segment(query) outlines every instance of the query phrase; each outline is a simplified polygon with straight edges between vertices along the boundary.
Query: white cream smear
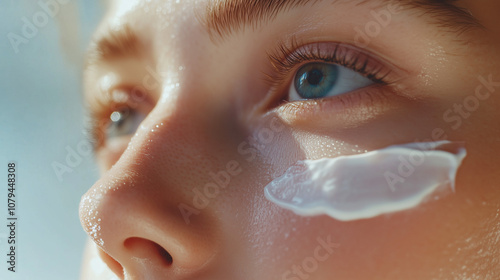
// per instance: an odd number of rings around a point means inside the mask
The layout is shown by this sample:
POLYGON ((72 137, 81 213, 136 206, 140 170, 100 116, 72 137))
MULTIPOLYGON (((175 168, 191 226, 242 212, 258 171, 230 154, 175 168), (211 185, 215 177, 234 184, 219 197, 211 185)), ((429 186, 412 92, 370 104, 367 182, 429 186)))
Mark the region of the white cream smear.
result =
POLYGON ((294 211, 296 214, 304 216, 326 215, 341 221, 348 221, 371 218, 381 215, 410 209, 416 207, 426 200, 429 195, 444 187, 448 187, 454 192, 457 171, 466 155, 463 143, 444 141, 397 145, 361 154, 314 160, 307 160, 299 161, 291 167, 281 176, 269 183, 265 188, 266 198, 280 207, 294 211))

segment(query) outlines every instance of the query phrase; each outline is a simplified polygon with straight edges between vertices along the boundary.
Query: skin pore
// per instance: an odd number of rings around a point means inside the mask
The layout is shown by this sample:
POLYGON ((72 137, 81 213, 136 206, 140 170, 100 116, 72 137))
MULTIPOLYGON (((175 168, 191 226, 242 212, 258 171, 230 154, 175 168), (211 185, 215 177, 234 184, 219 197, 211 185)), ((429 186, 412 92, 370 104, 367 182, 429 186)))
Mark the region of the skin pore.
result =
POLYGON ((121 279, 315 279, 498 279, 500 275, 500 163, 495 152, 500 148, 499 110, 500 100, 500 25, 497 14, 500 4, 495 0, 431 1, 343 0, 333 1, 279 0, 271 1, 241 0, 117 0, 110 2, 108 12, 95 35, 85 71, 85 97, 90 113, 97 160, 103 175, 81 200, 80 213, 82 224, 92 240, 85 258, 82 279, 110 279, 107 270, 96 269, 96 255, 121 279), (274 205, 264 197, 264 187, 299 160, 328 158, 365 152, 397 144, 445 140, 465 142, 468 154, 458 173, 455 193, 428 201, 414 209, 368 219, 344 222, 326 216, 302 217, 274 205), (292 94, 297 74, 311 63, 340 66, 342 75, 356 77, 354 84, 342 79, 344 90, 335 95, 317 99, 296 100, 292 94))

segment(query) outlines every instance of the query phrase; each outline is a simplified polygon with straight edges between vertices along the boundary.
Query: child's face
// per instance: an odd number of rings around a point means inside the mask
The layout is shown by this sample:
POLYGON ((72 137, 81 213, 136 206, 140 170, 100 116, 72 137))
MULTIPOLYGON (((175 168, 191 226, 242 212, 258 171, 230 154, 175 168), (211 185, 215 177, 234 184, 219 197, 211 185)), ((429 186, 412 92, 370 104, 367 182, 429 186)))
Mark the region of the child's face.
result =
POLYGON ((95 36, 97 42, 92 48, 85 74, 86 99, 93 116, 97 158, 103 172, 102 177, 82 199, 81 216, 83 226, 100 248, 102 258, 117 275, 131 279, 496 279, 500 274, 500 163, 496 153, 500 148, 500 69, 498 1, 411 1, 216 0, 146 1, 116 0, 95 36), (264 187, 298 160, 328 158, 382 148, 390 145, 443 139, 465 142, 468 155, 457 176, 456 192, 424 203, 414 209, 368 219, 342 222, 327 216, 302 217, 274 205, 264 197, 264 187), (316 85, 324 76, 337 80, 329 86, 316 85), (474 19, 450 3, 471 11, 474 19))

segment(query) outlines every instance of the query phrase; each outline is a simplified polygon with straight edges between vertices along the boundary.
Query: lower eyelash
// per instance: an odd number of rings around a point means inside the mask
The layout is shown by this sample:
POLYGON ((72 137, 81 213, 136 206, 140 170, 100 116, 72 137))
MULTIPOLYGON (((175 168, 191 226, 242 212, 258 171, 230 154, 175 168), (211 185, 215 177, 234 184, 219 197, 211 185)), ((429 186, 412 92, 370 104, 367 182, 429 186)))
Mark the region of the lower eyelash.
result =
POLYGON ((356 127, 368 120, 395 108, 409 99, 400 95, 391 88, 380 86, 375 86, 366 89, 362 89, 343 95, 334 96, 322 99, 306 100, 282 103, 279 107, 275 106, 275 111, 285 122, 295 126, 306 128, 306 129, 324 127, 339 129, 342 128, 356 127))

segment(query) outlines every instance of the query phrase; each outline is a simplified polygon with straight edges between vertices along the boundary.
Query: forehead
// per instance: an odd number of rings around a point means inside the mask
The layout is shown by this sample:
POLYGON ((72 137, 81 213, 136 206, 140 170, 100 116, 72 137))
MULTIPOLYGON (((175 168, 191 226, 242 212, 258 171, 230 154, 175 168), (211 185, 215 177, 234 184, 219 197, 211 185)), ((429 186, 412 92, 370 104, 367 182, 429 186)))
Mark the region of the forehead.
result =
POLYGON ((164 34, 169 33, 175 33, 181 29, 185 30, 191 26, 199 25, 199 18, 205 10, 206 5, 210 0, 109 0, 107 12, 100 30, 104 32, 111 30, 118 30, 127 25, 139 34, 144 33, 141 37, 145 37, 160 33, 164 34))
POLYGON ((190 41, 200 36, 205 30, 202 23, 206 9, 207 4, 213 0, 109 0, 107 4, 107 12, 102 22, 95 35, 95 41, 104 38, 112 39, 110 35, 116 35, 121 33, 126 29, 131 31, 134 36, 142 45, 147 47, 154 52, 155 48, 163 48, 167 45, 180 44, 184 38, 189 37, 190 41), (160 47, 155 45, 160 43, 160 47))
MULTIPOLYGON (((108 16, 115 18, 122 18, 127 15, 136 14, 144 16, 149 15, 154 15, 163 16, 163 19, 172 21, 172 19, 178 18, 193 14, 193 12, 197 13, 201 11, 206 7, 207 3, 214 0, 109 0, 108 5, 108 16)), ((221 0, 217 2, 222 2, 226 0, 221 0)))

